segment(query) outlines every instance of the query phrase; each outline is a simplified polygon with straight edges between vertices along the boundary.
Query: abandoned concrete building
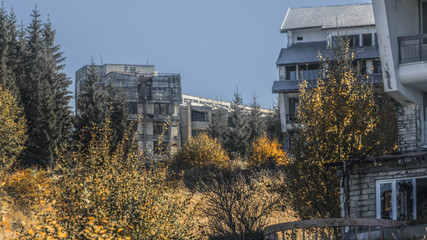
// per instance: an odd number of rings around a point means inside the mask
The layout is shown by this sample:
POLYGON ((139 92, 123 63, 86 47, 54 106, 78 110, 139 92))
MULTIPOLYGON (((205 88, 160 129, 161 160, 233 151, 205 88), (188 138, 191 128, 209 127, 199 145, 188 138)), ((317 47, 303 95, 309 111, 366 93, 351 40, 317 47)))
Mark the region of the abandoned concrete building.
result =
MULTIPOLYGON (((230 102, 223 101, 188 95, 183 94, 182 97, 183 102, 180 106, 179 112, 181 121, 180 126, 180 131, 182 143, 186 142, 192 137, 196 136, 201 133, 207 133, 213 116, 219 112, 217 111, 223 111, 224 115, 224 118, 228 119, 228 114, 231 110, 232 103, 230 102)), ((260 108, 260 112, 265 115, 273 113, 273 111, 268 109, 260 108)), ((243 105, 239 106, 247 111, 251 111, 251 107, 243 105)))
MULTIPOLYGON (((143 120, 136 125, 137 135, 137 141, 140 149, 156 152, 159 148, 169 147, 172 153, 176 151, 177 147, 186 142, 189 138, 198 134, 207 132, 213 116, 217 110, 225 110, 226 118, 231 108, 232 103, 228 102, 193 96, 187 95, 183 95, 181 91, 181 79, 179 74, 162 74, 157 71, 153 65, 135 65, 113 64, 95 65, 100 78, 100 84, 103 86, 110 84, 122 89, 128 103, 130 112, 129 120, 134 120, 141 116, 143 120), (163 134, 163 139, 162 146, 159 146, 159 137, 163 134), (169 125, 165 129, 165 123, 169 125)), ((86 65, 76 72, 76 82, 75 97, 77 102, 79 96, 81 83, 86 80, 88 70, 90 66, 86 65)), ((261 113, 266 114, 274 112, 267 109, 260 108, 261 113)), ((251 107, 242 105, 241 108, 249 111, 251 107)), ((77 115, 80 109, 76 109, 77 115)))
MULTIPOLYGON (((181 86, 181 79, 179 74, 159 74, 153 65, 134 65, 114 64, 96 65, 100 78, 101 85, 111 84, 122 89, 127 101, 129 105, 130 115, 129 120, 136 120, 138 116, 142 116, 142 121, 137 124, 137 141, 140 149, 155 151, 160 148, 158 139, 163 133, 163 140, 162 144, 170 146, 172 152, 176 150, 180 143, 179 132, 179 105, 182 101, 181 86), (169 125, 168 129, 163 129, 167 121, 169 125)), ((86 80, 88 69, 91 66, 86 65, 76 72, 76 87, 75 92, 77 102, 80 90, 80 83, 86 80)), ((78 109, 76 111, 78 115, 78 109)))
POLYGON ((341 239, 426 239, 427 230, 427 138, 427 0, 374 0, 369 4, 293 9, 289 9, 281 28, 281 32, 287 32, 288 48, 281 51, 277 64, 279 68, 279 81, 274 82, 273 92, 279 94, 282 131, 287 134, 292 130, 291 121, 298 102, 297 80, 302 79, 310 80, 310 75, 316 74, 316 68, 306 59, 314 59, 314 52, 324 51, 324 46, 314 46, 321 36, 329 42, 333 38, 337 23, 349 34, 351 43, 358 46, 355 55, 360 52, 366 63, 366 72, 369 73, 368 66, 372 66, 372 74, 383 83, 384 89, 398 104, 398 152, 392 155, 388 155, 349 160, 354 166, 349 173, 349 215, 345 216, 344 205, 344 192, 341 188, 341 218, 335 219, 310 220, 273 225, 266 228, 264 232, 267 239, 283 236, 287 233, 299 230, 326 228, 338 228, 342 230, 341 239))

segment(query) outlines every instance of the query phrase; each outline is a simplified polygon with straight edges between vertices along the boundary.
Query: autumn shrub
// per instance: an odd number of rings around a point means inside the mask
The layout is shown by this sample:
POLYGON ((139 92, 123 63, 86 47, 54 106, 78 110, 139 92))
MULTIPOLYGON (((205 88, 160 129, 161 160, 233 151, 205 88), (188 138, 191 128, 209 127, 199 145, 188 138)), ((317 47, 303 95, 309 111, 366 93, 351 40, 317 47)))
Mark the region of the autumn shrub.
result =
POLYGON ((28 214, 31 210, 31 206, 37 203, 39 197, 48 192, 52 182, 50 177, 47 171, 43 170, 31 169, 25 169, 10 173, 6 173, 3 181, 3 188, 8 196, 10 197, 14 206, 21 210, 24 214, 28 214))
POLYGON ((206 229, 209 239, 236 239, 257 238, 262 238, 262 232, 264 228, 273 214, 281 210, 282 202, 280 195, 276 190, 280 185, 280 179, 271 172, 265 170, 263 171, 228 171, 212 172, 205 178, 199 181, 198 191, 202 194, 200 210, 205 217, 208 218, 208 223, 200 228, 206 229))
POLYGON ((191 139, 186 143, 178 151, 174 157, 174 162, 176 166, 183 169, 195 168, 202 168, 211 167, 222 168, 226 167, 230 160, 226 151, 222 147, 220 143, 214 138, 202 133, 195 137, 191 139))
POLYGON ((16 100, 10 91, 0 85, 0 168, 7 167, 11 166, 16 160, 18 156, 24 148, 24 144, 27 138, 26 131, 26 123, 25 119, 22 115, 22 109, 18 105, 16 100))
POLYGON ((189 230, 191 227, 185 213, 185 206, 187 199, 180 196, 177 192, 178 183, 169 181, 166 167, 154 165, 147 167, 143 158, 129 134, 125 133, 121 144, 114 150, 110 147, 111 139, 111 132, 108 122, 101 128, 93 127, 91 139, 88 146, 78 145, 77 150, 70 153, 63 152, 58 154, 58 161, 55 173, 59 177, 55 183, 58 187, 56 208, 58 209, 59 223, 70 238, 97 239, 101 238, 118 239, 185 239, 190 238, 189 230), (78 149, 83 148, 87 149, 84 153, 78 149), (131 147, 126 142, 132 142, 131 147))
POLYGON ((250 155, 248 159, 248 163, 250 167, 267 166, 285 165, 287 163, 288 159, 287 155, 282 150, 280 145, 277 140, 273 139, 269 139, 265 133, 263 136, 259 138, 254 142, 252 144, 252 150, 250 155))

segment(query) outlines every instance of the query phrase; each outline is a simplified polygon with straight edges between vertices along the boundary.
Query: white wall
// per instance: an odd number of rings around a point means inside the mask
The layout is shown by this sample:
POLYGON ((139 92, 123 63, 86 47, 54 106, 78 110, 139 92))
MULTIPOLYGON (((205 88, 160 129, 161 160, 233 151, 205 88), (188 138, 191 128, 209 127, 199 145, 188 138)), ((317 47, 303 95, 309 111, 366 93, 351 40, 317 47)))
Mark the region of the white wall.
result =
POLYGON ((323 31, 319 28, 314 28, 310 29, 305 29, 288 31, 288 47, 296 43, 308 43, 313 42, 326 41, 327 37, 327 32, 323 31), (298 37, 303 37, 303 40, 297 40, 298 37))

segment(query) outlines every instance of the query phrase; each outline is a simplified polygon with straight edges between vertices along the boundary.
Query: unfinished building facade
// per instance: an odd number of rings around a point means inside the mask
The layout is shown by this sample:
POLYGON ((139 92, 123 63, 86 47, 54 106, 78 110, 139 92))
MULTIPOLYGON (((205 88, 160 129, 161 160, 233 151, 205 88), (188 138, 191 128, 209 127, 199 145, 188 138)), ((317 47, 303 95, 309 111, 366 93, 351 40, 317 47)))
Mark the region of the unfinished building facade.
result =
MULTIPOLYGON (((139 117, 142 117, 136 126, 137 134, 137 142, 140 149, 154 153, 169 146, 171 152, 174 152, 180 144, 179 127, 179 105, 182 101, 181 84, 181 79, 179 74, 159 74, 154 65, 135 65, 113 64, 95 65, 100 78, 100 85, 103 86, 110 84, 122 90, 129 106, 130 115, 128 120, 135 120, 139 117)), ((87 80, 87 75, 90 65, 86 65, 76 72, 76 82, 75 97, 77 103, 79 96, 81 83, 87 80)), ((76 109, 76 113, 79 114, 79 109, 76 109)))

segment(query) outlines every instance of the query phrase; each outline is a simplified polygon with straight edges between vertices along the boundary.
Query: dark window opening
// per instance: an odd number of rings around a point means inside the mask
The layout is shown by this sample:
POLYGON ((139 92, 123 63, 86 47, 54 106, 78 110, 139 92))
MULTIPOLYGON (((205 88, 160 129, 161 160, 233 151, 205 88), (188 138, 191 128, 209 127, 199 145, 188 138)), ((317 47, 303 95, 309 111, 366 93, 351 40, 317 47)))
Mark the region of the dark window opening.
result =
POLYGON ((349 47, 358 47, 360 46, 359 41, 359 35, 349 35, 348 37, 349 43, 349 47))
POLYGON ((287 66, 285 67, 286 73, 286 80, 296 80, 296 66, 287 66))
POLYGON ((297 37, 298 42, 299 41, 303 40, 303 37, 297 37))
POLYGON ((411 179, 409 180, 402 180, 396 181, 396 190, 397 194, 396 198, 397 202, 397 220, 402 220, 404 221, 413 220, 413 180, 411 179))
POLYGON ((423 178, 419 179, 416 179, 416 197, 417 215, 417 219, 426 220, 427 220, 427 178, 423 178))
POLYGON ((130 114, 138 114, 137 103, 135 102, 129 102, 129 110, 130 114))
POLYGON ((372 46, 372 34, 362 34, 362 42, 363 46, 372 46))
POLYGON ((153 134, 156 135, 162 135, 162 134, 166 136, 168 135, 167 129, 165 127, 165 123, 159 122, 154 122, 153 125, 153 134))
POLYGON ((380 60, 373 60, 373 74, 380 74, 382 73, 381 64, 380 60))
POLYGON ((299 99, 297 98, 290 98, 289 101, 289 114, 287 116, 287 123, 292 123, 296 118, 297 110, 299 99))
POLYGON ((207 113, 203 112, 199 112, 199 111, 192 110, 191 114, 192 120, 193 121, 207 121, 207 113))
POLYGON ((169 114, 169 105, 167 104, 163 104, 158 103, 154 104, 154 114, 166 115, 169 114))

